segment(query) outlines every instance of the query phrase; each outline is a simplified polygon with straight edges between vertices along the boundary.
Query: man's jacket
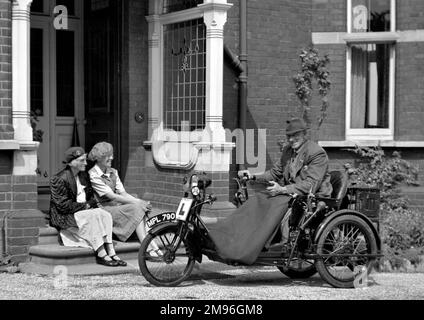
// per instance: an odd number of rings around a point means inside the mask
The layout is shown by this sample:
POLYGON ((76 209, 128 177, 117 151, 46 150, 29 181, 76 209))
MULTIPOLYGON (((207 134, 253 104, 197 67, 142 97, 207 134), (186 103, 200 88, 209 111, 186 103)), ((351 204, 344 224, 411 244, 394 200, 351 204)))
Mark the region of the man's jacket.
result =
POLYGON ((50 189, 51 193, 50 204, 50 209, 49 213, 50 217, 50 225, 58 229, 64 229, 77 226, 75 221, 74 214, 79 211, 85 210, 87 203, 92 207, 96 207, 96 203, 88 174, 85 172, 80 172, 78 175, 81 183, 85 188, 86 198, 87 202, 81 203, 77 203, 77 189, 76 180, 70 168, 66 167, 65 169, 53 176, 50 182, 50 189))
POLYGON ((280 160, 275 163, 273 168, 257 178, 271 180, 278 182, 286 187, 289 193, 295 193, 301 195, 307 194, 311 191, 317 195, 323 197, 331 197, 332 187, 330 181, 330 176, 328 170, 328 158, 326 152, 319 145, 312 141, 308 140, 300 147, 297 154, 290 146, 284 147, 280 160))

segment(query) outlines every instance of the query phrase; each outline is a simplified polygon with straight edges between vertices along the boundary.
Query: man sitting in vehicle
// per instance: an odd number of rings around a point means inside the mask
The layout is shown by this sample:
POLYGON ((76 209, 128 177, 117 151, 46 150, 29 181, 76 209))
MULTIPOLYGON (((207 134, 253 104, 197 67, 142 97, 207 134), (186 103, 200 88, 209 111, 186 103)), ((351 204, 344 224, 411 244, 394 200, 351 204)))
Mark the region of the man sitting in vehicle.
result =
POLYGON ((288 209, 290 194, 306 195, 311 192, 321 197, 330 197, 332 190, 328 168, 328 158, 326 152, 316 143, 307 139, 307 127, 303 119, 295 118, 288 122, 286 130, 288 145, 283 149, 281 158, 277 161, 272 169, 261 175, 254 176, 247 170, 238 171, 239 176, 247 175, 252 179, 269 181, 266 191, 257 193, 254 197, 250 197, 248 201, 227 218, 213 225, 208 227, 218 252, 222 258, 241 262, 247 264, 253 264, 266 243, 282 220, 288 209))

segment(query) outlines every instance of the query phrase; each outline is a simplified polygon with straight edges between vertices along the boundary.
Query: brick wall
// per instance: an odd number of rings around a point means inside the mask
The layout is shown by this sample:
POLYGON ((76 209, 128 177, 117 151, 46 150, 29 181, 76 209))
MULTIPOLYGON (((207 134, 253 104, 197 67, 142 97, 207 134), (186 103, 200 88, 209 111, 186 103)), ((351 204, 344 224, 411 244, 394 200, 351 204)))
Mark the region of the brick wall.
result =
POLYGON ((424 1, 420 0, 402 0, 397 2, 397 21, 396 30, 407 30, 424 29, 424 1))
POLYGON ((7 235, 7 254, 12 255, 15 262, 27 261, 28 257, 28 251, 30 246, 36 244, 38 240, 39 227, 46 225, 45 215, 37 210, 37 187, 36 176, 22 176, 0 175, 0 228, 1 232, 0 239, 0 255, 5 253, 5 228, 7 235), (5 220, 7 215, 7 223, 5 220))
POLYGON ((11 90, 11 1, 7 0, 0 0, 0 140, 9 140, 13 139, 12 113, 11 90))
MULTIPOLYGON (((329 67, 331 85, 331 89, 328 98, 329 104, 327 112, 327 117, 320 128, 318 133, 314 132, 314 138, 323 141, 334 141, 345 140, 345 126, 346 84, 346 49, 345 45, 316 45, 315 47, 319 50, 320 56, 328 55, 330 60, 329 67)), ((312 119, 316 125, 316 120, 319 116, 319 112, 321 105, 321 100, 315 97, 312 102, 312 119)))
POLYGON ((396 45, 397 49, 396 56, 396 117, 395 121, 396 125, 396 140, 403 140, 422 141, 424 136, 424 82, 422 81, 424 72, 424 42, 417 43, 399 43, 396 45))
POLYGON ((313 11, 311 22, 313 32, 346 32, 347 28, 346 23, 347 6, 346 1, 334 0, 312 0, 312 13, 313 11))
POLYGON ((248 35, 248 105, 247 128, 256 128, 267 129, 267 161, 268 167, 278 158, 280 149, 276 142, 282 139, 286 122, 291 117, 299 114, 299 104, 294 94, 294 84, 291 78, 298 72, 300 64, 298 56, 302 48, 306 47, 311 41, 310 31, 311 19, 311 1, 292 1, 269 0, 265 1, 248 1, 248 17, 247 21, 248 35))

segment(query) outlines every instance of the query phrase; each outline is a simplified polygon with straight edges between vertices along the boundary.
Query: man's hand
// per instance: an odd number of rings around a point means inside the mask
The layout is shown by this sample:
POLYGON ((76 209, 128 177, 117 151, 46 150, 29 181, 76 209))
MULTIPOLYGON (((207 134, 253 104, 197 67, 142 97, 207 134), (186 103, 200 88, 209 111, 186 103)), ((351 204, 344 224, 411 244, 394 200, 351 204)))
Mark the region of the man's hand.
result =
POLYGON ((277 182, 273 181, 268 182, 271 184, 268 188, 267 186, 267 191, 272 195, 270 196, 275 196, 281 194, 287 194, 287 188, 280 185, 277 182))
POLYGON ((242 170, 238 171, 238 177, 241 178, 245 176, 247 176, 249 179, 253 179, 254 175, 253 175, 248 171, 250 170, 242 170))

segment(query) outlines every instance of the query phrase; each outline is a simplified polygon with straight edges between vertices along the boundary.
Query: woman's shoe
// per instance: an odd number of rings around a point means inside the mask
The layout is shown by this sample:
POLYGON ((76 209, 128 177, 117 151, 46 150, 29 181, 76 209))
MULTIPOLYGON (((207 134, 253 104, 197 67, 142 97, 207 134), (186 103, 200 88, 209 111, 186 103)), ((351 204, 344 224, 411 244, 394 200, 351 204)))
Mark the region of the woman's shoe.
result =
POLYGON ((127 266, 127 262, 124 261, 120 259, 117 255, 112 255, 114 256, 110 256, 113 261, 117 262, 119 266, 127 266))
POLYGON ((102 257, 96 256, 96 263, 107 266, 118 266, 118 262, 114 260, 106 260, 105 257, 107 256, 102 257))

